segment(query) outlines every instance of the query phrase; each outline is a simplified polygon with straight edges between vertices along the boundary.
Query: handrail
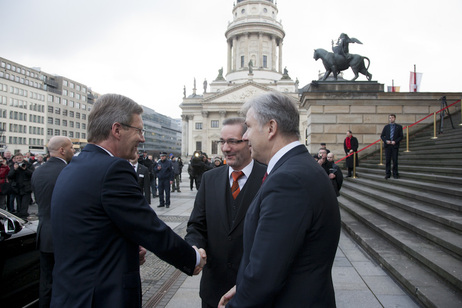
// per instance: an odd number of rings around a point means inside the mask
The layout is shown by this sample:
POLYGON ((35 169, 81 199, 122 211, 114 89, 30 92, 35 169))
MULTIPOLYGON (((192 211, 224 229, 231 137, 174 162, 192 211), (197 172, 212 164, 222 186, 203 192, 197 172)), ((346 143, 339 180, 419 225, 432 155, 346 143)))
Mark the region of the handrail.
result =
MULTIPOLYGON (((404 126, 402 130, 407 129, 407 138, 409 138, 408 128, 413 126, 432 116, 437 114, 460 102, 461 102, 461 98, 453 103, 443 108, 436 112, 432 113, 412 124, 407 126, 404 126)), ((337 164, 352 155, 356 153, 356 154, 361 152, 374 145, 381 141, 381 139, 378 140, 359 150, 348 155, 347 155, 335 162, 335 164, 337 164)), ((462 103, 461 105, 461 118, 462 116, 462 103)), ((461 119, 461 123, 462 125, 462 121, 461 119)))

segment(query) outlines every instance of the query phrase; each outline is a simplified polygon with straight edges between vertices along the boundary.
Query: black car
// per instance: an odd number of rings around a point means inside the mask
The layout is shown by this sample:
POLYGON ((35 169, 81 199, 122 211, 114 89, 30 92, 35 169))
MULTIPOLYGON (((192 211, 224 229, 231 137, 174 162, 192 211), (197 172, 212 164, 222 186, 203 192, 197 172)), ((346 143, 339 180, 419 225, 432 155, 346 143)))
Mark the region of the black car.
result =
POLYGON ((39 221, 26 221, 4 210, 0 209, 0 270, 1 274, 0 285, 0 306, 5 307, 38 307, 39 289, 40 263, 40 254, 36 247, 36 232, 39 221))

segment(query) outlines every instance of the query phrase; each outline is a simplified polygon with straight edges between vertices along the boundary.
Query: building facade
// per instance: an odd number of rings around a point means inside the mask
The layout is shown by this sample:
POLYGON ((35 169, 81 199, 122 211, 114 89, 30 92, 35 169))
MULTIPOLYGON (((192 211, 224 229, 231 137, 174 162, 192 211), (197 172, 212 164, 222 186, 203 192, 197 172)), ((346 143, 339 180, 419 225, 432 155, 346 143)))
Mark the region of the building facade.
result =
MULTIPOLYGON (((210 85, 210 90, 205 83, 203 95, 197 94, 196 83, 194 79, 193 94, 184 97, 180 107, 182 111, 182 156, 189 156, 198 149, 210 155, 220 155, 218 144, 222 122, 225 118, 241 116, 240 110, 244 102, 251 97, 269 91, 278 91, 292 97, 298 101, 298 82, 291 79, 286 68, 283 69, 282 55, 283 51, 283 42, 285 35, 282 25, 277 19, 278 9, 273 0, 241 0, 236 3, 232 10, 233 21, 229 23, 225 33, 227 47, 227 74, 223 77, 223 69, 220 69, 217 78, 210 85)), ((300 113, 306 113, 303 109, 300 113)))
MULTIPOLYGON (((47 151, 46 146, 51 137, 60 135, 70 137, 77 152, 87 144, 87 130, 88 116, 99 94, 91 90, 87 85, 65 77, 53 75, 42 71, 38 68, 31 68, 0 57, 0 154, 9 151, 14 154, 19 152, 24 153, 43 154, 47 151)), ((145 124, 146 134, 146 143, 140 146, 156 156, 160 150, 179 155, 181 146, 181 124, 179 119, 175 120, 157 113, 153 110, 143 106, 144 112, 142 116, 145 124)))

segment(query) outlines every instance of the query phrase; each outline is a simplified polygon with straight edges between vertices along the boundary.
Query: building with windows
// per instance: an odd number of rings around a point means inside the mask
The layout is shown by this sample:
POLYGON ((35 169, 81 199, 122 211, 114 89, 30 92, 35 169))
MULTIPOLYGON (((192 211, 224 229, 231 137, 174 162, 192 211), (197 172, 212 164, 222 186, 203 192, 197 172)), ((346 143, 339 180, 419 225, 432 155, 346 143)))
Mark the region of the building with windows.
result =
MULTIPOLYGON (((87 85, 65 77, 52 75, 42 71, 38 68, 30 68, 0 57, 0 154, 8 150, 13 154, 19 152, 46 153, 46 146, 50 138, 58 135, 70 137, 77 152, 87 144, 87 130, 88 116, 96 99, 99 95, 91 90, 87 85)), ((144 112, 142 116, 145 124, 146 134, 146 143, 140 146, 156 156, 160 150, 179 155, 181 147, 181 128, 180 119, 176 120, 160 114, 151 109, 143 106, 144 112)))
MULTIPOLYGON (((283 42, 285 35, 282 25, 277 19, 278 9, 273 0, 239 0, 234 6, 232 10, 233 21, 229 23, 225 33, 227 47, 227 74, 223 77, 223 69, 220 69, 217 77, 210 85, 210 90, 204 83, 204 91, 203 95, 197 94, 195 80, 192 94, 184 97, 180 107, 182 111, 182 156, 190 156, 196 149, 206 152, 209 156, 221 154, 218 144, 222 122, 225 118, 239 116, 239 111, 243 103, 252 96, 269 91, 279 91, 298 100, 298 81, 293 81, 282 63, 283 42)), ((300 110, 301 115, 306 114, 305 110, 300 110)))

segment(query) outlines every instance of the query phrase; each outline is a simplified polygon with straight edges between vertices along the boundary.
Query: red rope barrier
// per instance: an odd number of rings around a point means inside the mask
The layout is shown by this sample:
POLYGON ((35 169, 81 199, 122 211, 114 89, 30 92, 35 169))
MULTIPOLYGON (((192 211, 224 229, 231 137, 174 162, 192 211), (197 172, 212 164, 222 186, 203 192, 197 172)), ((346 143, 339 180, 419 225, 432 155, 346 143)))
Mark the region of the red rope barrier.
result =
MULTIPOLYGON (((358 153, 364 150, 365 150, 373 145, 374 145, 379 142, 380 142, 381 139, 380 139, 376 141, 356 152, 354 152, 346 156, 335 162, 335 164, 337 164, 355 153, 358 153)), ((416 122, 410 125, 406 126, 403 127, 403 130, 407 128, 407 127, 411 127, 419 123, 433 115, 433 113, 430 114, 416 122)), ((448 106, 437 111, 436 113, 439 113, 448 108, 460 102, 461 102, 460 98, 458 101, 456 101, 448 106)))

